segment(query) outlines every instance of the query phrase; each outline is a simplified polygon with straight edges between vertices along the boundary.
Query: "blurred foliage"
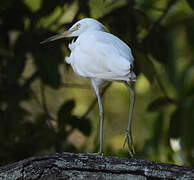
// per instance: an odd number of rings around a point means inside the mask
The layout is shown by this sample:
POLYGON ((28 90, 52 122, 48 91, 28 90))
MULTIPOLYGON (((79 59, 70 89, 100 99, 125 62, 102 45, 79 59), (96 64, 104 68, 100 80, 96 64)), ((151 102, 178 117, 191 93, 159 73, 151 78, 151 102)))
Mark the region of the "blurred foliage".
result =
MULTIPOLYGON (((193 129, 194 125, 194 46, 194 0, 152 0, 148 1, 140 0, 122 0, 118 1, 112 0, 68 0, 64 1, 32 0, 10 0, 1 2, 0 13, 0 135, 0 165, 23 159, 32 156, 45 153, 65 151, 78 152, 92 152, 97 149, 98 131, 98 109, 89 103, 95 99, 95 94, 87 90, 89 82, 74 75, 71 69, 64 62, 64 57, 69 55, 68 45, 69 40, 65 39, 43 45, 39 45, 40 41, 69 27, 78 20, 85 17, 91 17, 99 19, 111 32, 129 44, 132 49, 135 60, 135 69, 137 76, 137 82, 135 86, 136 94, 136 102, 133 129, 136 151, 136 157, 179 164, 194 165, 194 133, 193 129), (91 111, 90 117, 84 117, 91 111)), ((120 150, 127 122, 128 104, 129 106, 128 91, 119 85, 113 83, 109 91, 104 98, 105 103, 104 152, 108 154, 128 156, 127 151, 122 154, 120 150)))

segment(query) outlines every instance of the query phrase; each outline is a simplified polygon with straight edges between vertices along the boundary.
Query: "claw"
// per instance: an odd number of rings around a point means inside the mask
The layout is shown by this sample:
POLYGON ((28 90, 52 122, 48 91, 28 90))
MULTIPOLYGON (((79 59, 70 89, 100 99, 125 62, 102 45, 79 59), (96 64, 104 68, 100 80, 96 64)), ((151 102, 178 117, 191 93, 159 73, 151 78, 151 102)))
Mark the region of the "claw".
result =
POLYGON ((125 137, 122 147, 121 151, 122 150, 123 153, 126 142, 127 144, 128 150, 131 157, 133 157, 133 156, 135 153, 133 142, 132 138, 131 133, 130 134, 128 130, 127 129, 125 137))

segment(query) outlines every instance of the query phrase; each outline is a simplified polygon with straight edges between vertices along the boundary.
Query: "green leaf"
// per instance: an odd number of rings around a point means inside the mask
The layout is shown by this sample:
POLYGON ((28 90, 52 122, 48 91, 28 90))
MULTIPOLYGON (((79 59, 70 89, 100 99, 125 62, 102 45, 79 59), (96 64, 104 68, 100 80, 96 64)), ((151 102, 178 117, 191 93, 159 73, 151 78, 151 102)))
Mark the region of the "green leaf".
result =
POLYGON ((156 112, 157 111, 161 111, 162 109, 163 108, 171 104, 174 104, 175 102, 174 100, 169 98, 170 97, 161 97, 157 99, 150 103, 147 109, 148 111, 152 111, 156 112))
MULTIPOLYGON (((43 45, 36 41, 36 44, 34 44, 34 47, 32 51, 35 61, 35 63, 39 71, 40 76, 43 82, 49 85, 54 88, 58 88, 60 86, 61 82, 61 77, 59 71, 58 64, 62 62, 64 62, 64 54, 62 50, 61 43, 61 42, 65 40, 58 41, 54 42, 43 45)), ((40 37, 36 34, 34 35, 34 39, 37 38, 37 41, 40 37)), ((47 37, 52 35, 49 32, 49 36, 47 32, 47 37)))
POLYGON ((194 21, 193 23, 194 19, 194 18, 189 19, 186 23, 186 27, 185 25, 186 29, 187 34, 186 32, 187 39, 191 49, 194 50, 194 33, 193 35, 194 29, 194 21))
POLYGON ((164 137, 160 135, 163 134, 164 130, 164 115, 163 113, 159 113, 153 124, 153 135, 151 141, 152 141, 152 145, 153 145, 156 152, 157 154, 158 152, 160 147, 161 141, 164 137))
POLYGON ((35 59, 36 65, 39 71, 40 76, 43 82, 51 86, 52 87, 56 88, 60 86, 61 82, 61 78, 59 73, 58 64, 54 57, 47 52, 43 50, 42 51, 40 50, 38 54, 34 55, 36 56, 35 59))
POLYGON ((169 79, 175 87, 175 88, 179 88, 177 87, 176 60, 175 53, 176 55, 175 47, 175 43, 176 34, 173 32, 168 32, 165 28, 161 26, 158 26, 154 28, 148 36, 143 42, 143 47, 145 47, 148 53, 150 53, 154 58, 156 60, 160 62, 165 65, 165 70, 166 68, 167 74, 169 79))
POLYGON ((193 10, 194 10, 194 1, 192 0, 187 0, 188 3, 193 10))
POLYGON ((181 135, 181 120, 182 114, 180 108, 177 108, 172 114, 170 118, 170 125, 169 129, 170 137, 173 138, 179 138, 181 135))
POLYGON ((190 99, 185 100, 183 104, 184 105, 182 109, 180 109, 180 112, 183 114, 180 116, 181 120, 181 126, 183 141, 186 149, 190 150, 192 151, 194 147, 194 140, 193 142, 194 137, 194 133, 193 129, 194 125, 194 115, 193 111, 194 103, 193 99, 188 98, 190 99))
POLYGON ((165 67, 168 74, 169 79, 178 91, 178 87, 177 80, 178 82, 176 67, 176 62, 177 64, 175 55, 177 52, 176 53, 175 43, 176 41, 175 40, 177 35, 176 32, 171 32, 167 34, 166 33, 167 40, 168 38, 167 43, 167 47, 168 49, 166 59, 167 60, 165 64, 165 67))
POLYGON ((30 13, 28 9, 22 1, 19 1, 11 0, 9 1, 3 1, 6 3, 1 4, 0 10, 1 16, 1 22, 3 22, 5 30, 5 31, 16 30, 16 29, 19 30, 23 31, 24 27, 24 18, 30 16, 30 13), (14 14, 14 18, 10 15, 10 14, 14 14))
POLYGON ((89 119, 81 118, 80 118, 76 116, 72 115, 72 111, 75 106, 75 102, 72 100, 70 100, 66 102, 61 106, 59 111, 58 112, 58 128, 60 131, 64 131, 64 126, 68 124, 72 126, 73 130, 74 128, 78 128, 84 135, 88 136, 91 132, 91 125, 89 119))
POLYGON ((148 55, 139 51, 135 51, 137 52, 134 52, 135 57, 135 61, 137 64, 140 71, 141 72, 144 74, 147 79, 151 82, 153 82, 155 74, 155 69, 153 63, 147 56, 148 55))
POLYGON ((156 60, 165 64, 167 60, 169 52, 168 51, 168 41, 167 32, 165 28, 161 26, 156 26, 151 32, 143 41, 143 47, 147 49, 147 50, 156 60))
POLYGON ((154 5, 157 1, 158 0, 151 0, 147 1, 137 1, 137 3, 140 7, 140 9, 143 9, 145 11, 149 9, 152 9, 154 5))
POLYGON ((134 9, 133 12, 132 12, 137 22, 138 26, 145 28, 149 28, 150 24, 151 26, 151 21, 150 20, 146 14, 147 13, 145 13, 142 11, 138 9, 134 9))
POLYGON ((186 151, 192 151, 194 147, 194 140, 193 142, 194 134, 193 128, 194 126, 194 119, 193 106, 194 104, 192 100, 189 102, 187 102, 188 100, 187 101, 181 104, 181 106, 179 106, 171 116, 170 121, 170 130, 169 128, 170 137, 174 138, 178 138, 181 137, 182 144, 186 151))
POLYGON ((22 159, 31 156, 44 150, 47 150, 52 147, 55 143, 55 137, 56 135, 54 130, 51 126, 50 128, 48 124, 46 121, 47 120, 44 114, 40 114, 33 122, 23 121, 23 124, 19 126, 20 130, 17 132, 17 136, 15 136, 19 139, 15 142, 14 151, 14 153, 18 155, 16 156, 20 159, 22 159))
POLYGON ((58 130, 63 131, 64 131, 64 126, 68 123, 66 122, 70 122, 72 118, 72 114, 71 114, 73 110, 73 109, 75 106, 75 101, 73 100, 68 100, 70 101, 66 101, 60 108, 58 112, 58 130))
POLYGON ((80 118, 76 119, 72 119, 77 121, 73 121, 71 122, 75 124, 76 122, 76 126, 84 135, 89 136, 91 133, 91 124, 89 120, 90 119, 81 118, 83 119, 80 118))
POLYGON ((73 2, 69 0, 61 1, 52 1, 42 0, 41 3, 41 9, 38 11, 40 16, 47 16, 51 14, 52 14, 52 13, 56 8, 57 6, 61 7, 65 6, 63 5, 68 3, 69 4, 70 4, 73 2))
POLYGON ((19 79, 24 69, 26 58, 25 54, 20 54, 10 61, 7 67, 5 74, 9 83, 13 83, 19 79))
POLYGON ((25 34, 21 34, 17 39, 14 45, 14 55, 13 59, 10 60, 6 68, 6 70, 5 74, 9 82, 13 83, 19 79, 20 78, 25 66, 26 58, 27 60, 26 55, 28 50, 28 46, 26 45, 27 41, 25 38, 26 37, 25 34))

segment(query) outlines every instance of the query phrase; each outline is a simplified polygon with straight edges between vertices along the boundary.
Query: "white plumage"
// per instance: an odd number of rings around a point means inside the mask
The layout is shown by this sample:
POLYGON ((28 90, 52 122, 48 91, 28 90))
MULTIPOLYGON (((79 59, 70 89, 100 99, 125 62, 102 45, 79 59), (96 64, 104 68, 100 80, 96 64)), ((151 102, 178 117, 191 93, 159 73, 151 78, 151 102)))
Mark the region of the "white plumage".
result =
POLYGON ((67 62, 70 63, 74 70, 78 75, 90 78, 97 78, 110 81, 121 80, 126 81, 135 80, 135 74, 131 71, 131 67, 133 67, 133 57, 129 48, 126 44, 112 34, 101 31, 92 30, 92 31, 89 30, 80 35, 75 42, 72 42, 69 46, 71 53, 70 57, 68 58, 67 62))
POLYGON ((133 63, 134 59, 132 55, 131 50, 125 43, 115 36, 109 33, 105 32, 105 27, 101 23, 94 19, 90 18, 86 18, 79 21, 72 26, 69 30, 59 34, 51 37, 40 43, 43 43, 65 37, 78 37, 76 41, 72 41, 72 43, 68 45, 71 52, 70 57, 66 57, 66 62, 71 65, 75 73, 81 76, 91 79, 93 87, 96 93, 98 100, 100 111, 100 143, 99 152, 102 153, 102 139, 103 117, 103 108, 100 95, 99 88, 102 83, 106 81, 120 81, 124 83, 130 91, 131 97, 131 101, 128 127, 122 149, 123 149, 127 141, 129 151, 132 156, 134 152, 132 137, 131 134, 131 122, 133 110, 134 102, 134 95, 133 91, 129 86, 127 82, 136 80, 136 76, 133 70, 133 63))

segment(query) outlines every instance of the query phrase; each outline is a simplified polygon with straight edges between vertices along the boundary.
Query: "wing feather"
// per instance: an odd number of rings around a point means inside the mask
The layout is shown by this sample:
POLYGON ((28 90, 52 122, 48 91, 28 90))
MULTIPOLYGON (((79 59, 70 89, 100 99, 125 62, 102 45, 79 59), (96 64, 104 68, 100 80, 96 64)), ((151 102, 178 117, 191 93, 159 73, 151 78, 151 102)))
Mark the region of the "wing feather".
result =
POLYGON ((133 63, 133 57, 130 49, 125 43, 115 36, 111 34, 105 32, 97 31, 95 31, 84 33, 79 36, 76 42, 77 45, 73 52, 74 70, 79 74, 83 76, 90 77, 94 77, 104 76, 111 79, 111 76, 114 80, 117 76, 119 78, 127 76, 131 71, 131 66, 133 63))

